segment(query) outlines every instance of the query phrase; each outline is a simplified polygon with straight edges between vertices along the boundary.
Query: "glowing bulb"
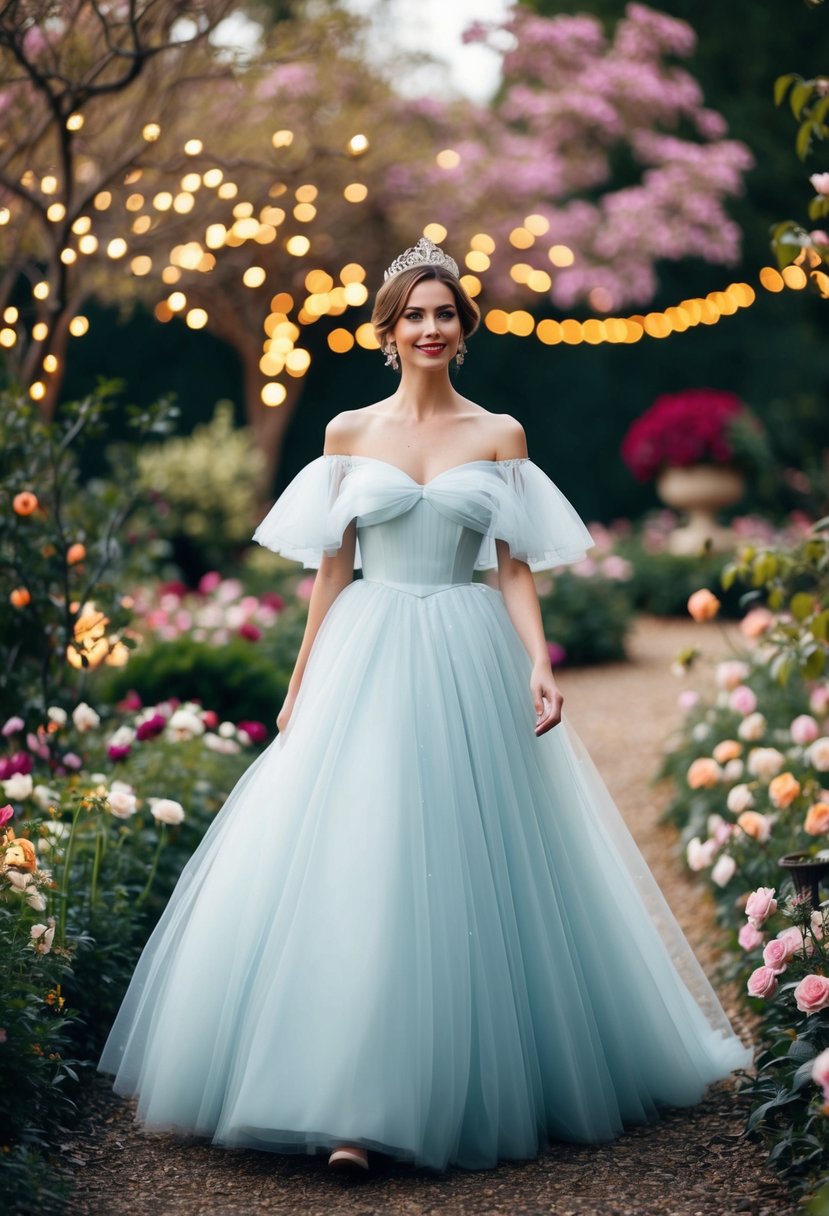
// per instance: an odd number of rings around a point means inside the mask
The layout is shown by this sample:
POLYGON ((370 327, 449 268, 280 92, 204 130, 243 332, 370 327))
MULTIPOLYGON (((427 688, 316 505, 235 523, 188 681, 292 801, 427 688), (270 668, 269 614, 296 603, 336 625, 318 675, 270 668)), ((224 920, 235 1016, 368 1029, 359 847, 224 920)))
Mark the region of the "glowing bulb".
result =
POLYGON ((91 227, 91 218, 85 215, 81 215, 76 218, 71 227, 73 232, 78 235, 88 233, 91 227))
POLYGON ((495 242, 489 234, 481 233, 477 233, 470 239, 470 246, 471 250, 481 252, 485 254, 490 255, 495 251, 495 242))
POLYGON ((76 131, 81 129, 84 124, 84 118, 82 114, 78 113, 74 113, 69 115, 66 121, 66 128, 71 131, 76 131))
POLYGON ((186 155, 194 156, 200 154, 203 150, 203 144, 201 140, 193 138, 186 141, 184 145, 184 151, 186 155))
POLYGON ((287 147, 292 144, 294 138, 293 131, 286 129, 281 129, 273 133, 272 138, 272 144, 274 148, 287 147))
POLYGON ((156 122, 146 123, 142 130, 142 135, 145 141, 150 142, 154 142, 158 140, 161 134, 161 126, 156 122))
POLYGON ((327 339, 328 345, 332 352, 341 354, 346 353, 353 348, 355 341, 354 336, 347 330, 343 328, 337 328, 330 332, 327 339))
POLYGON ((301 257, 308 253, 310 249, 310 241, 307 237, 299 235, 294 235, 287 240, 285 247, 288 253, 294 256, 301 257))
POLYGON ((41 381, 36 381, 29 387, 29 395, 34 400, 42 400, 46 393, 46 385, 41 381))
POLYGON ((46 213, 48 219, 53 222, 57 222, 64 218, 66 211, 64 204, 60 202, 55 202, 48 207, 46 213))
POLYGON ((173 201, 173 197, 171 193, 167 191, 161 191, 156 194, 152 200, 152 204, 155 209, 159 211, 166 211, 171 208, 173 201))
POLYGON ((448 234, 446 227, 439 223, 428 223, 423 230, 423 235, 434 242, 438 244, 445 240, 448 234))
POLYGON ((269 382, 263 386, 260 396, 263 402, 266 406, 273 407, 277 407, 283 403, 287 396, 287 390, 284 385, 277 382, 269 382))
POLYGON ((97 193, 94 197, 93 204, 96 209, 102 211, 107 209, 111 204, 112 200, 112 196, 111 192, 105 190, 97 193))
POLYGON ((48 325, 44 322, 37 322, 32 329, 32 336, 37 341, 44 341, 48 335, 49 331, 48 325))
POLYGON ((223 179, 223 171, 219 168, 211 168, 205 172, 202 179, 205 186, 209 188, 215 188, 219 186, 223 179))
POLYGON ((294 218, 299 222, 307 223, 313 220, 316 216, 317 212, 316 207, 309 203, 299 203, 294 207, 293 212, 294 218))
POLYGON ((354 263, 349 263, 344 266, 340 272, 339 276, 341 283, 345 285, 355 282, 364 282, 366 275, 366 270, 360 264, 354 263))
POLYGON ((369 323, 364 323, 359 326, 355 332, 355 337, 358 344, 364 349, 375 350, 379 349, 379 343, 374 332, 373 326, 369 323))
POLYGON ((108 256, 114 259, 124 256, 127 250, 127 243, 123 238, 117 237, 109 241, 106 251, 108 256))
POLYGON ((347 304, 352 307, 358 307, 365 303, 368 296, 368 291, 364 284, 360 283, 348 283, 344 289, 344 297, 347 304))
POLYGON ((474 272, 479 273, 486 271, 490 266, 490 258, 486 253, 480 250, 471 250, 466 256, 464 260, 468 269, 474 272))
POLYGON ((16 322, 19 318, 19 311, 17 307, 13 306, 7 306, 3 313, 3 318, 7 323, 12 324, 16 322))
POLYGON ((58 185, 58 181, 56 177, 52 175, 45 175, 41 181, 41 189, 44 194, 53 194, 57 192, 58 185))
POLYGON ((343 191, 344 198, 349 202, 354 203, 361 203, 367 198, 368 192, 368 187, 362 183, 355 182, 346 186, 343 191))
POLYGON ((509 235, 509 241, 516 249, 526 249, 531 247, 535 241, 535 236, 527 228, 519 226, 513 229, 509 235))
POLYGON ((195 172, 191 172, 186 174, 182 177, 180 182, 181 190, 192 193, 199 189, 202 183, 202 179, 200 174, 195 172))
POLYGON ((78 246, 81 253, 88 255, 94 253, 98 247, 98 238, 91 234, 88 234, 81 237, 78 242, 78 246))
POLYGON ((187 301, 186 296, 183 292, 178 291, 170 294, 167 299, 167 303, 172 312, 177 312, 183 310, 186 306, 187 301))
POLYGON ((439 167, 445 170, 451 170, 455 168, 460 164, 461 160, 460 154, 456 151, 452 149, 444 149, 436 154, 436 162, 439 167))
POLYGON ((553 265, 560 268, 569 267, 574 263, 575 257, 573 251, 565 245, 557 244, 551 247, 548 252, 549 259, 553 265))
POLYGON ((16 342, 17 336, 14 330, 7 327, 0 328, 0 346, 7 348, 11 348, 16 342))
POLYGON ((69 331, 72 336, 79 337, 85 335, 89 329, 89 322, 87 317, 82 315, 77 315, 70 320, 69 327, 69 331))
POLYGON ((37 300, 45 300, 49 295, 50 290, 49 283, 45 281, 40 281, 33 286, 32 293, 37 300))
POLYGON ((206 326, 208 319, 208 314, 203 308, 193 308, 186 313, 185 321, 188 327, 195 330, 203 328, 206 326))
POLYGON ((259 266, 252 266, 247 268, 243 274, 242 279, 245 286, 251 288, 258 288, 265 282, 266 276, 266 272, 264 268, 259 266))
POLYGON ((539 214, 532 214, 524 218, 524 226, 529 232, 535 236, 540 236, 544 235, 549 231, 550 225, 548 220, 543 216, 539 214))
POLYGON ((68 265, 74 264, 77 260, 77 254, 75 250, 71 248, 63 248, 60 253, 60 259, 63 264, 68 265))
POLYGON ((349 154, 356 157, 365 153, 369 147, 369 141, 366 135, 360 133, 352 136, 347 145, 347 150, 349 154))
POLYGON ((44 357, 42 364, 44 371, 48 374, 54 373, 58 367, 58 358, 53 354, 49 354, 44 357))
POLYGON ((131 261, 130 267, 133 274, 140 277, 149 274, 152 269, 152 259, 146 255, 135 256, 131 261))

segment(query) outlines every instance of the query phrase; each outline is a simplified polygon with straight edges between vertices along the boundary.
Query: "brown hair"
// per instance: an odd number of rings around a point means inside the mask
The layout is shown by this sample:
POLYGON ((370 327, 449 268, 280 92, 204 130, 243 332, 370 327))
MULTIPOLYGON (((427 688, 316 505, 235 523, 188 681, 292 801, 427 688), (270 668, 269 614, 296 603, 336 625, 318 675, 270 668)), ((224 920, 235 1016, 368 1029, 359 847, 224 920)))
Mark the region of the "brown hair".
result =
POLYGON ((436 280, 446 284, 453 293, 464 339, 474 333, 480 323, 480 311, 459 280, 445 266, 424 264, 399 272, 384 282, 377 293, 372 314, 372 323, 378 341, 382 347, 387 334, 393 329, 404 310, 410 294, 415 285, 424 280, 436 280))

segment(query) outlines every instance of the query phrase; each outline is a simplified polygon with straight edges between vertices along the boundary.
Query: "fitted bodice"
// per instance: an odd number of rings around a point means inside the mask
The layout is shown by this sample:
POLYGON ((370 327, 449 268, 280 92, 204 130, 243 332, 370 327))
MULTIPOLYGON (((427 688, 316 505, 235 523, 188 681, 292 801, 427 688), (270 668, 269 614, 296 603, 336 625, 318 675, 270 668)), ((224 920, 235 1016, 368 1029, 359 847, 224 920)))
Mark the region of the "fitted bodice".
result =
POLYGON ((465 526, 439 512, 427 498, 421 497, 408 511, 384 522, 357 525, 358 541, 362 557, 363 578, 384 583, 416 595, 428 595, 455 585, 471 582, 482 539, 481 532, 465 526))

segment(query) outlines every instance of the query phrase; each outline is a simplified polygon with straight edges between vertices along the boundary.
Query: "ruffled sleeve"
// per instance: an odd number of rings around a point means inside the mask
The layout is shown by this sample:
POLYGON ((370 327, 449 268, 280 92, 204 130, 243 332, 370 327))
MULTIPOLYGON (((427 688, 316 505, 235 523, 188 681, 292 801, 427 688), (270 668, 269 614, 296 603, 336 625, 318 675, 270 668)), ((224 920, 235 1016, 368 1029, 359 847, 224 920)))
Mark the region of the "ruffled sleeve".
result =
POLYGON ((582 560, 596 542, 571 503, 545 473, 528 458, 498 462, 501 475, 491 520, 476 563, 477 569, 488 569, 497 567, 496 539, 507 541, 512 557, 526 562, 534 572, 582 560))
MULTIPOLYGON (((305 568, 319 568, 323 554, 333 554, 340 548, 345 528, 349 521, 343 512, 336 510, 342 481, 349 468, 348 458, 333 456, 319 456, 302 469, 284 490, 253 534, 253 541, 290 559, 301 562, 305 568)), ((360 565, 358 554, 355 558, 355 567, 360 565)))

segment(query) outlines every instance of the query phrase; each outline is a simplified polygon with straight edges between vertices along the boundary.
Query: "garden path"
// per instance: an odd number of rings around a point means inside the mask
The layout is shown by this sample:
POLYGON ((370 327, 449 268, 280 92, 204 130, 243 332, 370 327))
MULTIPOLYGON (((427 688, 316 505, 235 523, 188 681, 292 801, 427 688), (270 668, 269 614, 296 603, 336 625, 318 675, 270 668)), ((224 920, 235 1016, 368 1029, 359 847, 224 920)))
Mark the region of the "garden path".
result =
MULTIPOLYGON (((479 1172, 453 1170, 440 1177, 375 1156, 371 1175, 354 1180, 328 1174, 321 1158, 213 1148, 207 1143, 140 1134, 133 1128, 131 1104, 115 1097, 102 1079, 93 1085, 85 1115, 65 1147, 64 1158, 76 1186, 67 1216, 256 1216, 302 1213, 306 1216, 368 1216, 385 1212, 409 1216, 630 1216, 790 1216, 796 1210, 783 1184, 765 1169, 763 1150, 740 1137, 745 1112, 730 1083, 718 1084, 699 1108, 670 1114, 656 1126, 635 1130, 611 1144, 597 1147, 554 1144, 536 1161, 479 1172)), ((658 823, 668 790, 650 785, 666 734, 679 719, 676 701, 679 684, 669 671, 670 660, 682 646, 699 645, 717 657, 727 649, 719 625, 639 618, 629 641, 630 662, 562 673, 559 678, 569 716, 599 766, 675 912, 710 975, 716 963, 711 905, 702 889, 682 871, 672 831, 658 823)), ((725 989, 721 997, 739 1028, 746 1026, 735 992, 725 989)))

